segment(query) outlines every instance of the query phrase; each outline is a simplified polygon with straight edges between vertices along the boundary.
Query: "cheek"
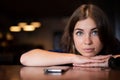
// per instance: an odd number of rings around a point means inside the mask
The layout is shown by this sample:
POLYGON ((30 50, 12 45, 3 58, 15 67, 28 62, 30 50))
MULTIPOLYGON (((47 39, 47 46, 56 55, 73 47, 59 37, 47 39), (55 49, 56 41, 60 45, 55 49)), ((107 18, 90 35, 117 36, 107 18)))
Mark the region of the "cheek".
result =
POLYGON ((97 50, 100 51, 103 47, 103 46, 100 40, 98 39, 97 41, 93 41, 95 42, 94 45, 95 45, 97 50))
POLYGON ((102 50, 103 46, 99 38, 97 37, 98 38, 94 38, 93 41, 93 46, 95 47, 96 53, 98 53, 102 50))
MULTIPOLYGON (((88 46, 93 47, 95 48, 95 53, 93 54, 96 54, 100 52, 102 50, 103 46, 101 42, 97 36, 96 38, 92 39, 92 44, 88 46)), ((81 39, 77 37, 72 38, 74 39, 74 43, 75 47, 78 52, 81 52, 83 47, 85 46, 84 41, 84 39, 82 37, 81 39)))
POLYGON ((83 44, 83 40, 78 38, 74 37, 74 44, 76 49, 78 49, 79 48, 80 50, 83 44))
POLYGON ((96 46, 101 46, 102 44, 99 38, 97 37, 93 39, 93 44, 96 46))

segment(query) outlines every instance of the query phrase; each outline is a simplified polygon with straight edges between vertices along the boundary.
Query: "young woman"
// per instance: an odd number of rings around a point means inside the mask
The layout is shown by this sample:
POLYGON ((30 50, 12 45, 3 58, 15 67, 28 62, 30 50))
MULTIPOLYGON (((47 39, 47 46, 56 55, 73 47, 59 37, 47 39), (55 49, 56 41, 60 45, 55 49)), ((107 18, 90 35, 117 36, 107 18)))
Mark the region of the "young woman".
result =
POLYGON ((65 29, 62 39, 62 45, 64 53, 53 52, 45 50, 37 49, 31 50, 27 52, 22 55, 20 60, 23 65, 28 66, 47 66, 58 65, 69 64, 73 64, 73 66, 92 67, 108 67, 108 61, 111 56, 115 57, 115 58, 120 56, 120 46, 119 42, 115 37, 112 30, 113 30, 106 16, 102 10, 96 6, 92 4, 84 4, 77 8, 70 18, 70 19, 65 29))

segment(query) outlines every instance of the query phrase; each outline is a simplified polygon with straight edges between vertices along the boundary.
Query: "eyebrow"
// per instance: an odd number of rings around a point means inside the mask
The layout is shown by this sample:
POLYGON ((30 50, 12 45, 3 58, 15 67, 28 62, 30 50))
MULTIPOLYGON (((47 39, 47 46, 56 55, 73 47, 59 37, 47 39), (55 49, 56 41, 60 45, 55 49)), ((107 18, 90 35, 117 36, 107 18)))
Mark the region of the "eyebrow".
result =
MULTIPOLYGON (((76 30, 84 31, 84 30, 80 28, 76 28, 75 30, 74 28, 74 32, 76 30)), ((94 30, 99 28, 96 27, 92 29, 90 30, 92 31, 94 30)))
POLYGON ((75 29, 74 30, 74 31, 79 30, 83 31, 83 29, 77 28, 75 29))
POLYGON ((92 31, 99 28, 96 27, 90 30, 92 30, 92 31))

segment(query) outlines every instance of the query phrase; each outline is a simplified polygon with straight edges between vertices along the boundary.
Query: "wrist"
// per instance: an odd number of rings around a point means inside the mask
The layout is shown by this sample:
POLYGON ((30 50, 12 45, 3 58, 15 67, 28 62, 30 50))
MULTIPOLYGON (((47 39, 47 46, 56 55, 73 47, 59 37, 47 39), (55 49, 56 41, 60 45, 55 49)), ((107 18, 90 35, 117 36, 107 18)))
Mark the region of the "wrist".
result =
POLYGON ((72 64, 75 63, 76 55, 77 54, 70 54, 71 56, 70 61, 72 64))
POLYGON ((114 58, 115 57, 110 57, 109 61, 108 59, 108 64, 110 68, 114 69, 118 69, 119 68, 120 70, 120 57, 114 58))

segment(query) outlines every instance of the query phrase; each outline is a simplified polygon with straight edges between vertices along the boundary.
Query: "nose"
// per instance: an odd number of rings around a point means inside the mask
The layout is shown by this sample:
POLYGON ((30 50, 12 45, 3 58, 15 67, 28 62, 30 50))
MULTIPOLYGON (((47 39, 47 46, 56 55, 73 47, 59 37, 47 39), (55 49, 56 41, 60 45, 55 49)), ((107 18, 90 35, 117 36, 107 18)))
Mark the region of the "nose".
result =
POLYGON ((92 44, 92 40, 90 36, 91 35, 87 35, 86 37, 85 35, 84 44, 87 45, 91 45, 92 44))

